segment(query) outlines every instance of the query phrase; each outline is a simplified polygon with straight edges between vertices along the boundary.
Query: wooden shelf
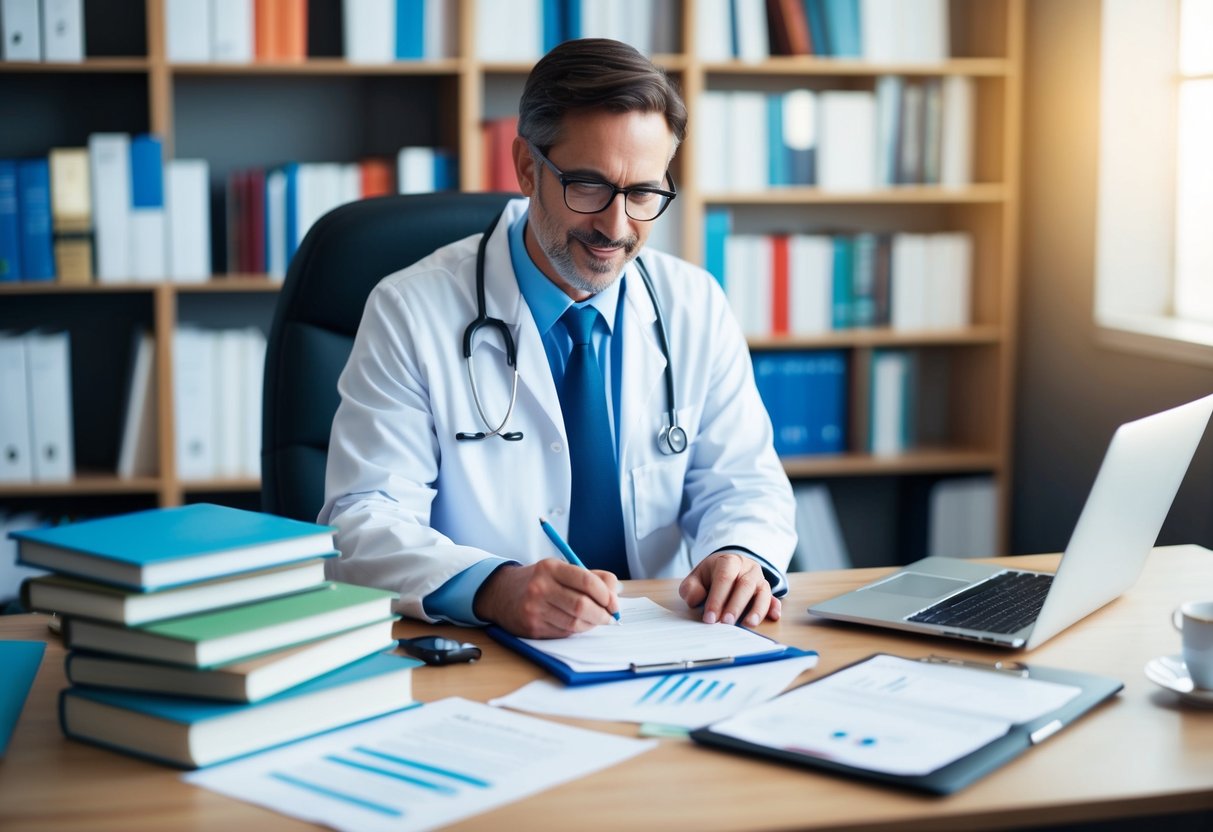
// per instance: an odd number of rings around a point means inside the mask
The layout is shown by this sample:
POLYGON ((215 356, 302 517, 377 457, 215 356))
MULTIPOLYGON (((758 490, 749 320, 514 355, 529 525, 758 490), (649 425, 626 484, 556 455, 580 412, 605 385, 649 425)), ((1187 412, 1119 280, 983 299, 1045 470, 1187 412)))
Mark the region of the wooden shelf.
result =
POLYGON ((54 74, 73 73, 77 74, 106 73, 148 73, 152 66, 152 61, 144 57, 116 58, 90 58, 81 62, 22 62, 0 61, 0 74, 54 74))
POLYGON ((1007 199, 1008 189, 999 183, 972 185, 961 189, 921 186, 907 186, 873 191, 851 192, 837 192, 808 187, 783 187, 761 192, 741 192, 718 194, 709 193, 702 195, 703 202, 711 204, 746 205, 886 205, 1001 203, 1007 199))
POLYGON ((785 471, 792 477, 879 476, 919 474, 996 473, 1002 466, 999 455, 993 451, 934 449, 921 449, 896 455, 880 456, 865 454, 828 455, 809 457, 789 457, 782 460, 785 471))
POLYGON ((998 77, 1012 74, 1015 70, 1011 61, 995 58, 959 58, 940 63, 895 63, 887 64, 856 60, 794 56, 773 56, 762 62, 750 63, 738 61, 703 63, 703 70, 710 74, 773 76, 847 76, 874 77, 882 75, 935 76, 951 75, 988 77, 998 77))
POLYGON ((342 59, 313 58, 303 62, 211 63, 167 63, 168 72, 175 76, 342 76, 413 76, 456 75, 465 69, 466 62, 459 59, 416 61, 404 61, 376 64, 351 63, 342 59))
POLYGON ((44 282, 30 282, 0 283, 0 295, 73 294, 115 293, 149 293, 166 291, 183 294, 221 292, 242 292, 263 293, 280 291, 282 285, 281 281, 274 281, 265 276, 251 276, 218 276, 204 283, 146 282, 114 283, 95 283, 83 285, 65 284, 50 281, 44 282))
POLYGON ((156 494, 162 489, 163 481, 157 477, 120 478, 113 474, 93 473, 83 473, 68 481, 50 482, 0 483, 0 497, 88 496, 97 495, 130 494, 156 494))
POLYGON ((792 335, 761 337, 751 337, 747 339, 752 350, 811 349, 857 347, 886 347, 994 345, 1000 343, 1005 335, 998 326, 976 326, 961 330, 934 330, 906 331, 883 328, 859 328, 838 330, 812 335, 792 335))

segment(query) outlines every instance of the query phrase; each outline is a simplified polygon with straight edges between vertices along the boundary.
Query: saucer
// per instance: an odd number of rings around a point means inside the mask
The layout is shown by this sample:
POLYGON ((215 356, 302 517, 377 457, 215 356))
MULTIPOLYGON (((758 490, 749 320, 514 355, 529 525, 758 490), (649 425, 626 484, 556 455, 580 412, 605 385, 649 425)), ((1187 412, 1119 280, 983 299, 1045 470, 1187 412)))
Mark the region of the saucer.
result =
POLYGON ((1213 690, 1195 689, 1180 655, 1155 657, 1146 663, 1144 670, 1147 678, 1159 685, 1178 694, 1183 701, 1206 707, 1213 707, 1213 690))

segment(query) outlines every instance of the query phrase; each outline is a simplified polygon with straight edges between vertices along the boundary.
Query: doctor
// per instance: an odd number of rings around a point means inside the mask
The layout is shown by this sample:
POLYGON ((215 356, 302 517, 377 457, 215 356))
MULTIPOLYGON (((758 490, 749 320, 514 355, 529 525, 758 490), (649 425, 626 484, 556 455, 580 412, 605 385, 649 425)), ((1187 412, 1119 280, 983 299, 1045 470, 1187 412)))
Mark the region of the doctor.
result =
POLYGON ((341 557, 330 563, 330 577, 398 591, 400 613, 421 619, 497 625, 524 637, 560 637, 608 623, 618 606, 618 578, 682 578, 680 596, 708 622, 755 624, 779 618, 784 576, 795 542, 793 492, 772 446, 772 428, 755 386, 747 346, 718 283, 703 270, 661 252, 642 250, 653 224, 677 193, 668 167, 686 130, 686 106, 664 73, 631 47, 614 41, 586 39, 559 45, 536 64, 524 88, 512 158, 524 198, 511 202, 490 230, 446 247, 382 281, 370 295, 350 358, 339 381, 340 403, 332 427, 322 522, 335 525, 341 557), (539 526, 542 515, 568 540, 590 569, 566 563, 539 526), (480 312, 503 323, 476 328, 466 362, 460 336, 480 312), (482 298, 478 301, 478 263, 483 263, 482 298))

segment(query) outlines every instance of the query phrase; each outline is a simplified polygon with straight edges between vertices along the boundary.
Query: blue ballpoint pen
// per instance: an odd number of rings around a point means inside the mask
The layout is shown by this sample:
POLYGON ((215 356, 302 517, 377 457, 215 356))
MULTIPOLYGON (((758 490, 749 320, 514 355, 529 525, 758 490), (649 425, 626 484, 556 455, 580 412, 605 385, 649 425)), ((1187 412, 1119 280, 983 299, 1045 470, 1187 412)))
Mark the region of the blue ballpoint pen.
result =
MULTIPOLYGON (((539 522, 544 532, 569 563, 583 569, 588 569, 568 544, 544 517, 540 517, 539 522)), ((621 621, 620 613, 617 611, 610 613, 617 622, 621 621)))

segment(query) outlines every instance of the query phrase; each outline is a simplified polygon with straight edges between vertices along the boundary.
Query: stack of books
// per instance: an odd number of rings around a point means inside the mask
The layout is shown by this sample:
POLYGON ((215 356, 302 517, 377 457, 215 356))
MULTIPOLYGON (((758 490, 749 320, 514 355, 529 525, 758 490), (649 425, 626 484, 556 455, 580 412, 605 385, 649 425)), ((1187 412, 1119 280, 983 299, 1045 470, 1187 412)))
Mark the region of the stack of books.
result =
POLYGON ((60 696, 60 722, 66 736, 192 769, 220 762, 413 705, 410 670, 420 663, 392 653, 392 592, 324 580, 324 561, 335 554, 331 528, 264 514, 208 504, 153 510, 16 533, 19 562, 53 572, 27 581, 21 589, 26 608, 61 615, 69 686, 60 696))

